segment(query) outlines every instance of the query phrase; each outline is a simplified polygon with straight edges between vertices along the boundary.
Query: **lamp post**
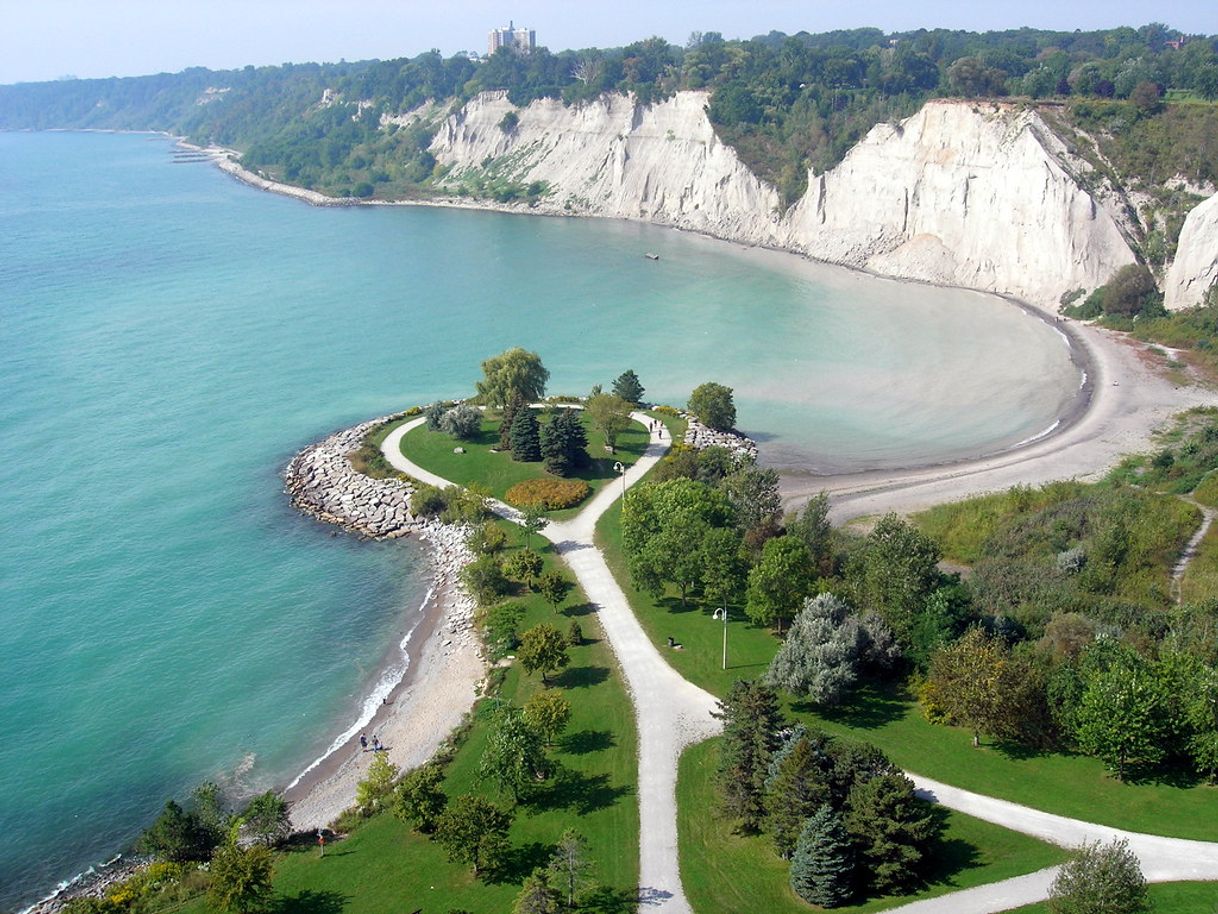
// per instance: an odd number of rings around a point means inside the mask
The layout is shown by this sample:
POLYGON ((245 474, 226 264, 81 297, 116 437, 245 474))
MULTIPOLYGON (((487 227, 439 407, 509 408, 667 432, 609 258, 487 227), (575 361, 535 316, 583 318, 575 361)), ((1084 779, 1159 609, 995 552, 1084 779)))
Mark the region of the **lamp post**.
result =
POLYGON ((614 471, 621 476, 623 493, 623 500, 626 493, 626 481, 625 479, 626 467, 620 460, 614 463, 614 471))
POLYGON ((714 619, 722 619, 723 623, 723 644, 722 667, 725 671, 727 667, 727 649, 728 611, 726 605, 723 608, 715 610, 712 617, 714 619))

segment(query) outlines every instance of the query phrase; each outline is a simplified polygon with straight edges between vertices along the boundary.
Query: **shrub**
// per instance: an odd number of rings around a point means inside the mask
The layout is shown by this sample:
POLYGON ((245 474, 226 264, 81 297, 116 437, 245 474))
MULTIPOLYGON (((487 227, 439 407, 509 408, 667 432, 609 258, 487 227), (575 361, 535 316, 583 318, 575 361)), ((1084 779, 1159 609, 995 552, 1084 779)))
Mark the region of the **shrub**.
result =
POLYGON ((590 486, 582 480, 548 479, 525 480, 513 486, 506 492, 506 501, 515 507, 539 506, 547 510, 555 510, 572 507, 582 502, 591 492, 590 486))
POLYGON ((525 548, 511 554, 503 563, 503 571, 511 579, 521 583, 530 584, 543 570, 543 560, 540 554, 533 550, 525 548))
POLYGON ((572 620, 568 628, 567 639, 569 645, 577 647, 583 644, 584 637, 582 627, 577 620, 572 620))
POLYGON ((518 602, 508 601, 490 607, 480 612, 480 622, 483 628, 485 644, 492 658, 499 659, 515 651, 519 644, 519 625, 525 614, 525 607, 518 602))
POLYGON ((507 536, 500 526, 488 522, 473 528, 466 539, 466 545, 474 552, 479 554, 494 555, 506 548, 507 536))
POLYGON ((440 427, 443 432, 460 439, 467 440, 476 437, 481 429, 482 421, 482 412, 475 407, 463 404, 446 411, 440 420, 440 427))
POLYGON ((512 591, 511 583, 504 574, 498 562, 491 555, 483 555, 467 565, 460 571, 460 579, 479 605, 488 606, 512 591))
POLYGON ((434 486, 424 484, 417 487, 411 497, 410 506, 411 513, 416 517, 436 517, 448 508, 448 499, 446 493, 434 486))
POLYGON ((425 418, 426 427, 432 431, 439 431, 441 420, 447 410, 445 404, 438 401, 427 406, 423 411, 425 418))

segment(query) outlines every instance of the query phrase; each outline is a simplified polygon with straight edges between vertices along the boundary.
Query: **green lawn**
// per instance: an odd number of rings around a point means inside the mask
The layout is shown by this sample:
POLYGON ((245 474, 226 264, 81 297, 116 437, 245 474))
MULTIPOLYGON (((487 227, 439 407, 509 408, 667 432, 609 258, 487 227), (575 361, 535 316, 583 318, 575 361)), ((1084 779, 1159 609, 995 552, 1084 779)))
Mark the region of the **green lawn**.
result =
MULTIPOLYGON (((720 738, 691 747, 682 755, 678 787, 679 824, 682 882, 694 910, 700 914, 733 914, 744 910, 772 914, 794 914, 815 910, 792 893, 788 879, 789 864, 776 854, 768 836, 745 836, 735 833, 732 822, 718 813, 715 804, 716 789, 714 781, 720 738)), ((958 813, 942 810, 944 828, 933 869, 925 874, 926 887, 915 895, 869 899, 861 904, 835 909, 850 914, 880 910, 921 898, 927 898, 1032 872, 1063 861, 1065 853, 1059 848, 958 813)))
MULTIPOLYGON (((478 483, 487 487, 493 496, 502 500, 511 486, 526 480, 548 477, 541 462, 517 462, 507 453, 495 453, 490 449, 498 446, 498 417, 487 417, 478 438, 472 441, 462 441, 439 431, 432 431, 421 425, 404 435, 400 446, 403 454, 419 466, 459 485, 478 483), (453 453, 456 447, 465 447, 465 454, 453 453)), ((605 450, 603 435, 592 427, 589 419, 581 415, 589 440, 588 450, 593 459, 591 466, 570 477, 586 481, 594 494, 609 481, 619 478, 613 467, 617 461, 631 466, 646 449, 650 437, 645 427, 635 421, 618 437, 616 453, 611 454, 605 450)), ((578 508, 550 512, 552 516, 561 518, 578 512, 578 508)))
MULTIPOLYGON (((1152 902, 1154 914, 1214 914, 1218 909, 1218 883, 1208 882, 1180 882, 1150 885, 1149 891, 1152 902)), ((1050 914, 1048 903, 1039 903, 1010 910, 1007 914, 1050 914)))
MULTIPOLYGON (((626 911, 623 900, 635 896, 638 877, 637 744, 633 710, 615 659, 580 591, 574 590, 559 616, 535 594, 520 597, 529 609, 521 630, 548 620, 564 631, 575 617, 584 629, 585 644, 570 649, 571 665, 551 681, 563 690, 574 708, 570 725, 551 756, 558 763, 556 776, 518 807, 511 835, 514 852, 504 878, 489 884, 473 879, 466 867, 449 863, 442 848, 386 813, 359 825, 347 838, 329 845, 323 859, 312 844, 280 855, 275 872, 275 890, 294 914, 399 914, 420 909, 439 913, 459 908, 478 914, 498 914, 510 910, 524 876, 547 860, 560 833, 571 826, 588 838, 595 879, 603 886, 601 905, 589 910, 626 911)), ((445 788, 451 797, 473 791, 496 797, 477 772, 489 720, 499 699, 522 705, 541 685, 539 675, 527 676, 515 664, 509 668, 497 696, 478 703, 474 725, 449 766, 445 788)), ((201 897, 180 910, 201 914, 213 912, 201 897)), ((519 528, 503 522, 514 548, 519 548, 519 528)), ((543 548, 547 570, 560 562, 547 545, 543 548)))

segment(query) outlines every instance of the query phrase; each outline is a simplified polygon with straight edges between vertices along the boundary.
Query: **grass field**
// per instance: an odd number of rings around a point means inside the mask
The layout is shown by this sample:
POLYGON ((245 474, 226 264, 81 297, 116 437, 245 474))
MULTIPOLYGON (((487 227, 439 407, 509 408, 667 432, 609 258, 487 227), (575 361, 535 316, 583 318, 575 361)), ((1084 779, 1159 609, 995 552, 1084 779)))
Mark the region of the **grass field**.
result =
MULTIPOLYGON (((1213 914, 1218 911, 1218 883, 1206 882, 1181 882, 1175 883, 1154 884, 1148 887, 1154 914, 1213 914)), ((1047 903, 1040 903, 1010 910, 1007 914, 1050 914, 1050 909, 1047 903)))
MULTIPOLYGON (((520 596, 528 611, 520 630, 547 621, 565 631, 572 619, 580 620, 586 643, 570 649, 571 665, 551 682, 563 691, 574 709, 569 727, 550 756, 557 762, 555 776, 519 805, 511 834, 513 853, 505 874, 489 884, 473 879, 467 867, 450 863, 441 847, 386 813, 357 826, 347 838, 329 845, 323 859, 311 844, 281 854, 275 869, 275 889, 287 914, 399 914, 419 909, 440 912, 461 908, 477 914, 499 914, 510 910, 522 880, 534 867, 545 864, 559 835, 573 826, 588 839, 600 898, 587 911, 627 911, 638 882, 637 746, 633 709, 614 656, 578 589, 570 595, 560 616, 536 594, 520 596)), ((499 700, 522 704, 542 686, 538 674, 527 678, 516 664, 510 667, 496 696, 478 703, 473 726, 447 770, 445 790, 451 797, 474 791, 498 799, 477 772, 490 718, 499 700)), ((177 910, 212 914, 206 901, 200 898, 177 910)), ((547 570, 560 561, 544 546, 547 570)), ((520 537, 512 535, 513 549, 520 537)))
MULTIPOLYGON (((511 486, 529 479, 550 478, 540 462, 517 462, 507 453, 491 452, 499 443, 499 419, 487 417, 483 422, 479 437, 471 441, 463 441, 422 425, 403 436, 401 446, 402 453, 419 466, 459 485, 478 483, 487 487, 493 496, 502 500, 511 486), (457 446, 464 447, 466 454, 453 453, 457 446)), ((635 421, 618 437, 616 453, 611 454, 605 450, 603 435, 594 429, 587 416, 580 416, 588 432, 588 449, 593 464, 570 477, 586 481, 594 494, 609 481, 618 479, 613 465, 619 461, 627 466, 632 465, 646 449, 649 438, 647 430, 635 421)), ((552 516, 561 518, 578 512, 578 508, 550 512, 552 516)))
MULTIPOLYGON (((768 836, 744 836, 735 832, 731 821, 720 814, 715 804, 715 778, 720 738, 688 748, 681 759, 678 795, 682 883, 697 914, 734 914, 745 910, 774 914, 797 914, 814 910, 793 893, 789 885, 789 863, 777 855, 768 836)), ((933 869, 923 874, 926 886, 916 894, 869 899, 858 904, 834 909, 849 914, 860 914, 1032 872, 1065 860, 1064 850, 959 813, 940 809, 944 826, 933 869)))

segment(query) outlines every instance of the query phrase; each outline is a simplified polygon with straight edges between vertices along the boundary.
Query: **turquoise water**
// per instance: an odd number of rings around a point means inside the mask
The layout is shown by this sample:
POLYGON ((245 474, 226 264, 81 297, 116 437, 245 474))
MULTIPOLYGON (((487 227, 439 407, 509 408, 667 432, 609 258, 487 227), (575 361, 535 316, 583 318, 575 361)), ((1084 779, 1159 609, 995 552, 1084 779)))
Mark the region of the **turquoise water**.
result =
POLYGON ((1007 445, 1045 429, 1079 382, 1052 330, 993 298, 892 283, 635 224, 531 218, 419 208, 319 209, 245 188, 209 166, 172 163, 166 142, 133 136, 0 134, 0 836, 0 908, 98 861, 131 839, 169 797, 211 777, 239 795, 290 779, 354 718, 388 656, 416 620, 428 573, 414 545, 357 543, 294 515, 281 493, 278 473, 295 450, 335 427, 473 387, 480 358, 517 343, 539 351, 553 373, 552 391, 578 393, 633 366, 656 398, 676 400, 708 377, 736 386, 741 425, 763 439, 763 457, 780 466, 820 469, 940 459, 1007 445))

